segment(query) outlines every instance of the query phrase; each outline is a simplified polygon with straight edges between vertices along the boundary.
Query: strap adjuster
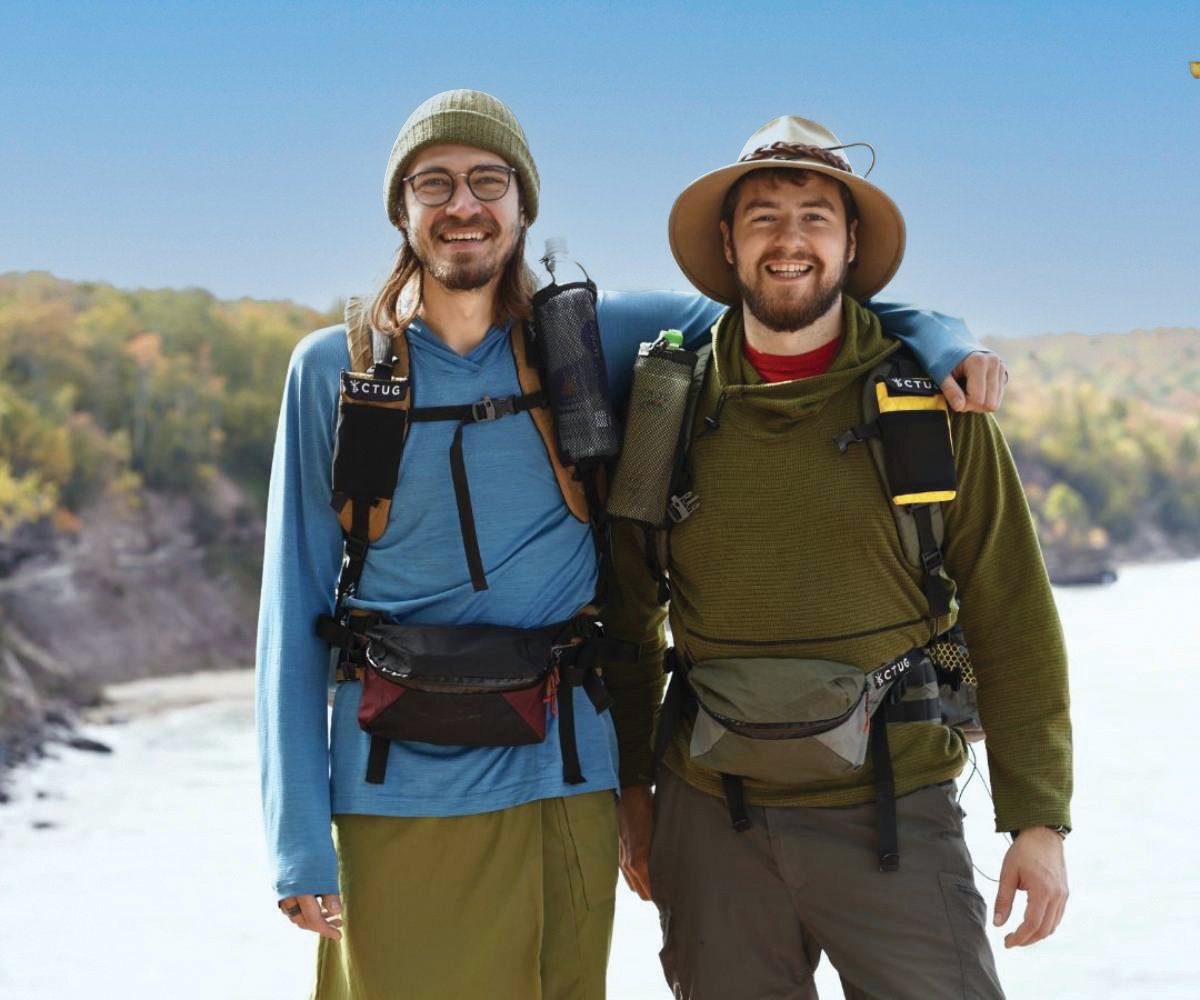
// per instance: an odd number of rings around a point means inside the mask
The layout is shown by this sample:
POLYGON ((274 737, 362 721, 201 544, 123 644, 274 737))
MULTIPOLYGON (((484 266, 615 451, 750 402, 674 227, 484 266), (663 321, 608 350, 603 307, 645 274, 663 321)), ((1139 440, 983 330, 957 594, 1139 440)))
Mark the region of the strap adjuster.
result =
POLYGON ((670 497, 667 513, 673 523, 677 524, 689 517, 697 510, 700 504, 700 498, 692 491, 687 491, 681 495, 677 494, 670 497))
POLYGON ((470 405, 472 421, 477 423, 493 421, 507 415, 512 415, 516 412, 513 397, 506 397, 496 400, 485 394, 482 399, 470 405))

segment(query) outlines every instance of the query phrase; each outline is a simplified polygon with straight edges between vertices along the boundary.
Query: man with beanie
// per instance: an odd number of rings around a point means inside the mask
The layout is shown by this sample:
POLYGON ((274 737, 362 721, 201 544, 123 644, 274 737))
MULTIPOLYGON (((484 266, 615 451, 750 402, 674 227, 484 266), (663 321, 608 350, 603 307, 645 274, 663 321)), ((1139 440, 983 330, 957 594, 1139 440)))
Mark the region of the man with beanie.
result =
MULTIPOLYGON (((258 648, 258 717, 264 813, 280 910, 296 925, 320 935, 316 998, 602 998, 617 875, 618 732, 640 732, 648 720, 647 683, 630 663, 605 671, 612 713, 594 691, 559 684, 538 707, 545 739, 513 745, 449 745, 417 739, 379 740, 361 729, 365 688, 353 669, 340 678, 327 728, 330 653, 312 623, 342 606, 395 626, 474 636, 487 630, 535 630, 574 618, 596 595, 597 562, 589 525, 570 512, 542 431, 546 410, 521 382, 520 326, 530 318, 533 280, 524 260, 525 232, 538 212, 539 178, 521 126, 503 102, 478 91, 456 90, 431 97, 410 116, 396 140, 384 179, 387 216, 404 237, 395 267, 367 310, 371 340, 406 358, 411 412, 385 530, 359 562, 355 587, 342 588, 339 567, 357 558, 345 541, 331 477, 340 403, 363 382, 339 374, 353 368, 344 325, 315 332, 296 347, 287 377, 271 478, 258 648), (566 780, 563 701, 573 718, 575 763, 583 780, 566 780)), ((700 296, 669 293, 606 294, 599 297, 598 316, 614 391, 621 393, 638 342, 664 327, 680 327, 690 343, 702 338, 721 308, 700 296)), ((973 349, 960 326, 928 312, 880 307, 893 333, 906 339, 944 379, 973 349)), ((973 353, 961 368, 973 405, 995 407, 1002 368, 996 359, 973 353)))
POLYGON ((1063 844, 1070 822, 1071 750, 1066 661, 1060 626, 1023 491, 1002 435, 988 414, 953 414, 861 303, 890 281, 904 253, 904 220, 888 195, 853 172, 835 135, 816 123, 789 115, 755 131, 735 163, 703 176, 683 191, 670 214, 670 241, 679 266, 700 291, 731 306, 713 328, 712 351, 697 398, 687 459, 690 515, 670 528, 665 567, 669 591, 648 570, 646 529, 630 520, 613 524, 615 586, 605 618, 611 636, 641 644, 646 706, 658 703, 665 660, 672 674, 658 731, 656 787, 648 721, 621 765, 642 774, 641 787, 624 788, 621 806, 622 868, 632 887, 659 907, 664 937, 661 963, 676 997, 696 1000, 815 997, 814 971, 823 953, 835 964, 847 997, 923 1000, 1002 997, 985 930, 986 905, 975 884, 953 781, 968 758, 962 718, 950 716, 952 689, 972 686, 961 643, 969 652, 994 787, 997 829, 1015 836, 1001 871, 994 922, 1005 923, 1017 888, 1028 891, 1024 921, 1006 937, 1006 947, 1028 945, 1053 933, 1067 902, 1063 844), (663 655, 667 594, 674 649, 663 655))

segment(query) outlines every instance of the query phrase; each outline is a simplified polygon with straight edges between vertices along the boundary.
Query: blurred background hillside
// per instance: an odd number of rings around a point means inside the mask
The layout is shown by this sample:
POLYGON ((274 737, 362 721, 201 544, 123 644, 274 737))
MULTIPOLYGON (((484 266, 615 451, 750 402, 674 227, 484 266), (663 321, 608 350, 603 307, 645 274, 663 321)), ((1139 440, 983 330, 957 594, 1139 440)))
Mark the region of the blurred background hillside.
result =
MULTIPOLYGON (((0 276, 0 654, 0 728, 8 758, 19 758, 36 745, 46 714, 90 700, 104 683, 251 661, 266 490, 283 377, 292 347, 306 332, 339 320, 336 310, 324 314, 289 302, 223 301, 202 290, 123 290, 104 283, 67 281, 34 271, 0 276)), ((1097 579, 1118 564, 1200 554, 1200 330, 1175 328, 1106 335, 1063 334, 995 341, 1013 375, 1000 418, 1020 468, 1052 575, 1059 580, 1097 579)))

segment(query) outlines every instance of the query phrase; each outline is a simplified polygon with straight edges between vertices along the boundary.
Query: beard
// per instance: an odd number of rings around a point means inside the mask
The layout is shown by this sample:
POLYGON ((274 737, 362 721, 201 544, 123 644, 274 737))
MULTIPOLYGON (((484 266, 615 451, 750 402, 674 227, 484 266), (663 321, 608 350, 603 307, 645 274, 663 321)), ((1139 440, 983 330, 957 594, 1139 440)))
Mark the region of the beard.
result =
POLYGON ((759 266, 754 269, 756 277, 753 284, 747 284, 743 278, 735 249, 733 265, 735 280, 743 302, 755 318, 765 327, 773 332, 786 333, 806 328, 826 314, 841 297, 848 276, 849 262, 844 259, 837 271, 827 271, 821 262, 812 258, 803 258, 802 262, 812 264, 813 285, 806 295, 799 298, 789 294, 786 288, 770 288, 759 266))
POLYGON ((409 241, 412 251, 426 272, 447 290, 456 291, 472 290, 485 286, 505 268, 513 258, 519 242, 514 234, 505 245, 500 242, 503 233, 493 219, 483 216, 476 216, 464 221, 448 221, 435 226, 428 235, 414 232, 410 234, 409 241), (454 245, 441 242, 441 233, 451 228, 480 230, 490 238, 491 246, 485 254, 471 253, 459 254, 454 251, 454 245), (443 256, 448 250, 449 256, 443 256))

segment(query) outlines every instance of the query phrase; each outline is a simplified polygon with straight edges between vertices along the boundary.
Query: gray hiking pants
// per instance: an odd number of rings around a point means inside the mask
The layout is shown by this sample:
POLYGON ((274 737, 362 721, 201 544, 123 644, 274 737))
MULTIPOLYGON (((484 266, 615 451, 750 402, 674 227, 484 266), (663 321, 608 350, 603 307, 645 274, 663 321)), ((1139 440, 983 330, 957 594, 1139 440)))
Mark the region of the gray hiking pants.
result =
POLYGON ((664 766, 657 788, 649 874, 665 937, 660 961, 677 1000, 810 1000, 817 997, 813 976, 823 951, 838 971, 848 1000, 1004 1000, 985 930, 987 906, 974 884, 953 783, 930 786, 897 799, 901 868, 892 874, 878 871, 876 808, 874 803, 844 808, 747 807, 752 826, 741 834, 733 830, 724 801, 694 789, 664 766))

